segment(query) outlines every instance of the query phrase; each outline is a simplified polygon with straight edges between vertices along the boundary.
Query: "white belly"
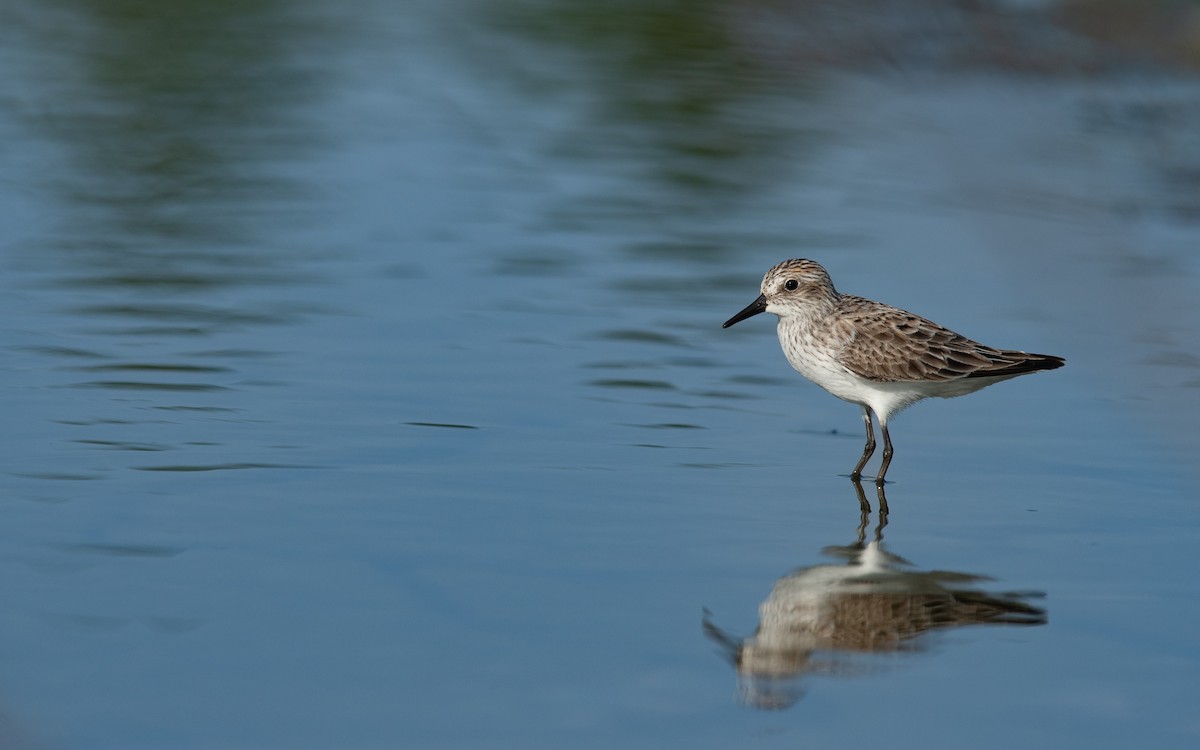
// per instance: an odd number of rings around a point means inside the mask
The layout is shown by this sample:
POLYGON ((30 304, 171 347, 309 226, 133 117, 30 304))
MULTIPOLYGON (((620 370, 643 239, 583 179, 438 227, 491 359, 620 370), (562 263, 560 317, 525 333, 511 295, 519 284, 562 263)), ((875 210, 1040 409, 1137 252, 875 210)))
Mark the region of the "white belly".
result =
POLYGON ((867 380, 852 373, 836 360, 836 348, 817 342, 810 333, 781 325, 778 331, 781 346, 789 362, 795 370, 833 395, 846 401, 868 407, 884 420, 904 408, 930 395, 938 395, 926 391, 919 382, 883 382, 867 380))

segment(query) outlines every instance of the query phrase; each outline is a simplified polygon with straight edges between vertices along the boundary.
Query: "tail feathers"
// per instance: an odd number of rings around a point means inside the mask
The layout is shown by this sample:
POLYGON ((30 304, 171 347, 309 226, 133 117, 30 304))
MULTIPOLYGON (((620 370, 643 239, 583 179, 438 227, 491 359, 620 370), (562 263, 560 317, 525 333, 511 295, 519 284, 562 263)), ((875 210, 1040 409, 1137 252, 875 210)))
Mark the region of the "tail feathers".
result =
POLYGON ((995 358, 995 366, 991 368, 982 368, 971 373, 968 377, 992 377, 1018 375, 1037 371, 1057 369, 1065 364, 1065 359, 1052 355, 1034 354, 1011 350, 1004 350, 1001 357, 995 358))

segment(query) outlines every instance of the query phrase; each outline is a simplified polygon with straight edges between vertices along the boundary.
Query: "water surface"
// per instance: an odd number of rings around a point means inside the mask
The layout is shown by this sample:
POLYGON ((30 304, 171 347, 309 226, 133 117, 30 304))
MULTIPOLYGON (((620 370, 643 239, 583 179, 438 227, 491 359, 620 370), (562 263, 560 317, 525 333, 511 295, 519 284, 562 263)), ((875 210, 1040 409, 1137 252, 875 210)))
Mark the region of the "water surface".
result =
POLYGON ((4 445, 0 537, 0 741, 35 748, 791 746, 881 742, 939 747, 1049 745, 1192 747, 1200 731, 1188 702, 1197 677, 1197 589, 1189 548, 1200 537, 1191 458, 1200 369, 1190 347, 1197 337, 1196 82, 1163 67, 1130 76, 924 62, 906 70, 785 55, 793 16, 781 11, 765 46, 762 15, 714 4, 606 10, 569 2, 494 7, 454 3, 178 3, 169 10, 134 0, 114 5, 17 3, 0 13, 6 76, 0 101, 6 179, 0 185, 4 445), (863 516, 848 474, 861 449, 859 413, 789 371, 765 315, 723 332, 719 324, 750 301, 766 268, 792 255, 822 260, 841 289, 904 306, 995 345, 1061 354, 1069 366, 957 400, 923 403, 894 422, 887 525, 863 516), (825 644, 759 692, 729 657, 758 628, 775 583, 855 560, 877 535, 908 583, 951 585, 1036 610, 1024 623, 941 624, 886 650, 825 644))

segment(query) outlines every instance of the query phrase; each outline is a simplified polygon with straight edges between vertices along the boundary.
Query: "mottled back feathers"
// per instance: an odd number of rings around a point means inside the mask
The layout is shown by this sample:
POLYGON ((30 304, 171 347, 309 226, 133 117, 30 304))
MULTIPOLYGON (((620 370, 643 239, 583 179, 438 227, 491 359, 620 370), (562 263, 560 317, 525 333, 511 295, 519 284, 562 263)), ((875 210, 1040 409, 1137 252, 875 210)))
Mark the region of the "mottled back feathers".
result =
POLYGON ((888 305, 852 295, 837 295, 834 315, 827 320, 845 343, 837 357, 838 362, 860 377, 881 382, 950 380, 967 377, 1003 377, 1060 367, 1065 363, 1060 357, 999 349, 981 344, 922 317, 888 305))

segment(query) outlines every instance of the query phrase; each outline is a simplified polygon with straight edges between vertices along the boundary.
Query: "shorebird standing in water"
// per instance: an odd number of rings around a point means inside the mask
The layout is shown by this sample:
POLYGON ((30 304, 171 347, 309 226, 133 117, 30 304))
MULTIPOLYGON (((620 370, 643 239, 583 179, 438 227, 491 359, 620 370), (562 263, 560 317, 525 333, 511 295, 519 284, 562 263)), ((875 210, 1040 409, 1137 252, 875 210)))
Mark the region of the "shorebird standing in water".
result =
POLYGON ((763 278, 760 297, 723 324, 723 329, 765 311, 778 315, 777 333, 784 353, 794 369, 836 397, 861 406, 866 430, 866 445, 850 477, 857 480, 876 447, 871 414, 879 421, 884 443, 883 460, 875 484, 882 485, 894 452, 887 427, 889 419, 907 406, 929 397, 949 398, 969 394, 992 384, 1029 373, 1061 367, 1066 361, 1061 357, 993 348, 974 341, 919 316, 879 302, 837 292, 823 266, 809 259, 791 259, 774 266, 763 278))

